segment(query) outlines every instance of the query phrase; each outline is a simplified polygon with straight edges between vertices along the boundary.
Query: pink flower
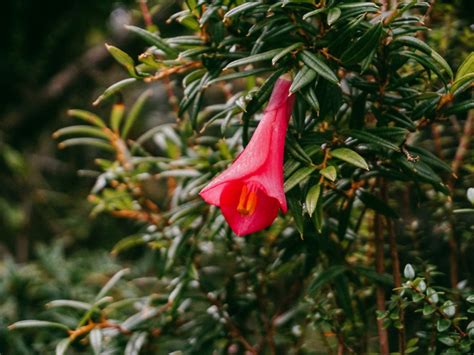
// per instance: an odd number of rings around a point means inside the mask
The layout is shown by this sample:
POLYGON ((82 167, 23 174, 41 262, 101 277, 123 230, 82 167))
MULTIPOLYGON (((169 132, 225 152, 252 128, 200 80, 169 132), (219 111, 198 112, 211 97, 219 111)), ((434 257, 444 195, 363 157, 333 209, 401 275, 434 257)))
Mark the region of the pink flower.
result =
POLYGON ((281 76, 276 83, 264 115, 247 146, 230 167, 210 182, 200 193, 201 197, 208 203, 220 207, 223 214, 230 227, 237 235, 242 236, 255 232, 270 226, 276 217, 280 208, 284 214, 287 210, 287 205, 283 187, 283 161, 285 138, 295 96, 289 95, 291 81, 281 76))

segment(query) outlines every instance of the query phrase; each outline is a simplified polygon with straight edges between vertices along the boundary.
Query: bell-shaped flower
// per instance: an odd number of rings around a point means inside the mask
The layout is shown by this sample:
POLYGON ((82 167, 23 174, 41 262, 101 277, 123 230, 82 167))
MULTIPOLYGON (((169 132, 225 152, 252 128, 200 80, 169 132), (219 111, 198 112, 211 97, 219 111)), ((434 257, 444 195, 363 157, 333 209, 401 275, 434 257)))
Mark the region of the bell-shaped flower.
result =
POLYGON ((288 92, 292 82, 281 76, 276 82, 271 97, 260 122, 247 146, 230 167, 215 178, 200 192, 201 197, 209 204, 219 206, 226 220, 234 232, 240 236, 246 235, 260 230, 270 226, 277 216, 279 209, 286 213, 287 205, 283 187, 283 167, 285 138, 294 100, 294 96, 288 92))

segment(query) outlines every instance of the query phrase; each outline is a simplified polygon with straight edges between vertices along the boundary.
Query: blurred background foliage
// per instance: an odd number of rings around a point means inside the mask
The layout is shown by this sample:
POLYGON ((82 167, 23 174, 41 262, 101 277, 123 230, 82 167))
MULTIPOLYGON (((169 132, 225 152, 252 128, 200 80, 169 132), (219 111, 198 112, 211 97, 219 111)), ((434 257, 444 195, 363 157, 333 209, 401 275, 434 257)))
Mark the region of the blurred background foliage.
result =
MULTIPOLYGON (((133 335, 119 329, 107 328, 102 335, 84 332, 82 341, 73 341, 70 350, 79 353, 137 352, 148 342, 143 353, 167 353, 178 349, 192 353, 207 353, 210 348, 229 353, 242 351, 248 338, 259 332, 268 335, 269 319, 276 324, 274 343, 263 337, 257 347, 263 352, 325 353, 340 346, 340 335, 344 337, 343 349, 360 353, 364 349, 377 349, 373 290, 368 283, 391 285, 390 274, 374 275, 373 269, 360 269, 366 278, 358 279, 350 273, 344 276, 362 288, 350 290, 351 295, 359 292, 355 308, 371 310, 350 318, 345 289, 325 289, 326 299, 306 297, 298 279, 316 272, 322 285, 347 272, 329 259, 339 257, 333 244, 323 245, 308 236, 301 244, 290 244, 297 234, 287 234, 275 241, 290 220, 276 222, 264 238, 236 240, 228 231, 215 238, 209 231, 193 230, 193 219, 184 222, 185 238, 202 238, 195 245, 171 242, 183 237, 171 228, 163 231, 156 220, 144 227, 142 219, 119 214, 115 210, 133 210, 133 202, 112 188, 104 189, 98 198, 85 199, 98 181, 93 169, 111 170, 107 162, 94 161, 100 154, 89 146, 60 150, 50 134, 72 122, 65 112, 72 107, 93 111, 103 117, 109 117, 115 98, 94 109, 91 104, 109 85, 124 78, 123 67, 115 61, 103 45, 108 42, 137 58, 145 46, 142 40, 124 29, 124 25, 147 26, 141 3, 133 1, 107 1, 39 2, 25 0, 5 3, 2 15, 5 37, 0 46, 0 69, 2 94, 0 98, 0 298, 0 353, 11 354, 51 353, 58 349, 57 340, 64 337, 64 329, 40 328, 9 332, 5 326, 23 319, 39 319, 65 324, 74 330, 80 319, 87 326, 81 306, 76 304, 65 310, 59 305, 44 306, 55 300, 76 300, 100 303, 89 318, 100 324, 102 314, 134 329, 133 335), (129 281, 120 281, 98 298, 102 288, 117 271, 129 281), (188 256, 196 252, 193 248, 199 248, 199 258, 190 266, 188 256), (200 285, 193 284, 194 273, 199 273, 200 285), (328 247, 322 260, 317 251, 328 247), (178 249, 179 261, 169 256, 178 249), (248 300, 244 295, 247 291, 257 298, 248 300), (360 318, 372 313, 373 322, 360 318), (101 335, 115 340, 106 344, 101 335), (171 301, 177 297, 181 299, 174 307, 171 301), (293 256, 300 258, 293 263, 287 262, 293 256), (303 255, 307 250, 314 250, 314 255, 303 255), (371 328, 369 337, 365 331, 367 323, 371 328), (229 274, 237 276, 229 281, 229 274)), ((474 251, 472 219, 468 213, 454 220, 444 218, 455 209, 469 209, 465 190, 474 184, 474 154, 469 148, 455 182, 453 201, 439 194, 418 195, 417 205, 400 185, 392 193, 399 193, 405 225, 395 226, 400 239, 400 263, 416 263, 416 276, 405 268, 404 286, 413 301, 421 288, 424 293, 433 285, 442 299, 439 304, 449 311, 451 299, 459 302, 462 314, 467 314, 474 265, 469 257, 474 251), (448 246, 451 225, 459 243, 459 269, 456 284, 452 284, 448 246)), ((433 1, 424 22, 431 30, 419 35, 442 55, 455 70, 474 49, 474 3, 469 0, 433 1)), ((152 88, 133 129, 134 137, 160 124, 175 121, 176 97, 169 99, 169 86, 158 83, 137 85, 121 97, 128 112, 146 88, 152 88)), ((419 144, 452 164, 467 115, 461 112, 457 117, 420 133, 419 144)), ((207 151, 189 152, 184 141, 196 139, 185 124, 180 136, 166 126, 146 145, 153 153, 175 160, 189 154, 194 158, 207 159, 207 151)), ((191 34, 190 30, 175 22, 166 22, 169 16, 183 9, 184 3, 171 1, 149 1, 148 6, 162 37, 191 34)), ((432 318, 429 322, 408 314, 406 324, 414 339, 408 349, 428 348, 430 327, 445 330, 443 320, 431 315, 437 311, 422 304, 418 311, 432 318)), ((168 203, 158 197, 177 187, 172 180, 165 184, 147 183, 144 187, 153 200, 149 205, 151 218, 168 203)), ((400 300, 394 297, 381 317, 389 327, 398 321, 400 300)), ((223 219, 191 203, 183 213, 198 209, 217 232, 223 219)), ((224 91, 210 89, 205 104, 220 104, 230 97, 224 91)), ((219 145, 219 158, 231 159, 240 138, 237 134, 229 146, 219 145)), ((145 173, 159 173, 173 168, 144 163, 131 180, 145 173)), ((375 251, 360 245, 360 254, 353 254, 354 261, 365 263, 375 251)), ((396 325, 389 334, 391 344, 397 344, 396 325)), ((182 98, 178 75, 173 86, 182 98)), ((410 302, 402 306, 413 310, 420 306, 410 302)), ((317 276, 311 294, 320 287, 317 276)), ((448 349, 451 337, 440 342, 448 349)), ((191 191, 197 187, 184 185, 179 188, 191 191)), ((473 93, 467 91, 461 99, 468 100, 473 93)), ((182 215, 171 217, 176 222, 182 215)), ((361 225, 366 232, 371 226, 361 225)))

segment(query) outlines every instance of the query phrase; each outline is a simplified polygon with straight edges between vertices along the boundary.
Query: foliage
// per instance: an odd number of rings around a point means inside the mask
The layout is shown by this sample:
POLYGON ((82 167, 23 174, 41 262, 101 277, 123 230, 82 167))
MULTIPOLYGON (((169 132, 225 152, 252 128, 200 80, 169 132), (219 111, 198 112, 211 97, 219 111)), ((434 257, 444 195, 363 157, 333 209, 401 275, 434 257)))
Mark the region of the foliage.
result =
POLYGON ((474 80, 474 56, 468 55, 456 71, 424 39, 428 28, 422 24, 430 4, 416 0, 401 2, 391 8, 373 2, 325 1, 316 4, 311 1, 240 2, 228 1, 188 1, 171 18, 185 27, 189 34, 166 38, 138 27, 127 28, 149 46, 137 59, 115 46, 106 45, 110 53, 130 76, 112 85, 94 102, 96 106, 118 96, 107 119, 88 111, 70 109, 69 114, 85 123, 57 130, 61 148, 85 144, 104 152, 97 161, 97 178, 88 200, 94 204, 93 214, 108 213, 137 222, 137 233, 119 240, 111 252, 126 260, 150 260, 148 267, 140 269, 132 263, 131 283, 146 284, 139 292, 127 293, 125 288, 111 298, 106 295, 126 273, 120 270, 96 296, 86 295, 52 302, 76 309, 74 315, 53 323, 18 321, 10 328, 55 327, 64 331, 56 340, 56 354, 88 345, 96 354, 124 348, 126 354, 183 352, 188 353, 227 352, 274 353, 302 353, 314 351, 359 353, 376 352, 469 353, 472 349, 471 264, 465 261, 472 246, 472 213, 458 213, 470 207, 465 192, 472 184, 472 151, 468 150, 473 121, 472 84, 474 80), (291 90, 297 98, 285 146, 285 187, 290 213, 279 218, 269 229, 241 239, 233 236, 217 208, 207 206, 197 195, 213 176, 224 170, 248 141, 278 76, 288 72, 294 75, 291 90), (135 125, 150 93, 146 90, 128 110, 119 97, 129 86, 163 80, 178 119, 136 135, 135 125), (399 266, 409 262, 425 272, 417 278, 412 266, 406 266, 403 280, 399 266), (455 122, 462 128, 453 134, 448 123, 455 122), (172 85, 171 78, 182 83, 182 89, 172 85), (441 248, 445 260, 435 258, 441 248))

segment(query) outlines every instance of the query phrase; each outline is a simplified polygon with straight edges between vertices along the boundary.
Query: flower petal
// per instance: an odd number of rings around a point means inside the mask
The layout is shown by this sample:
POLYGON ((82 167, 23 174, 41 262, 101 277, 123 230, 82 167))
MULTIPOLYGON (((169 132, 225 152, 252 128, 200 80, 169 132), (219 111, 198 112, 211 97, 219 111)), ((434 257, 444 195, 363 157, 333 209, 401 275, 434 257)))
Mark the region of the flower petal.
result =
POLYGON ((265 194, 263 190, 259 188, 256 190, 257 196, 257 205, 255 211, 251 214, 247 215, 243 215, 238 212, 237 209, 242 188, 244 184, 240 181, 225 184, 222 193, 220 203, 221 210, 227 222, 236 235, 243 236, 255 232, 270 226, 276 217, 280 206, 279 202, 275 199, 265 194))

